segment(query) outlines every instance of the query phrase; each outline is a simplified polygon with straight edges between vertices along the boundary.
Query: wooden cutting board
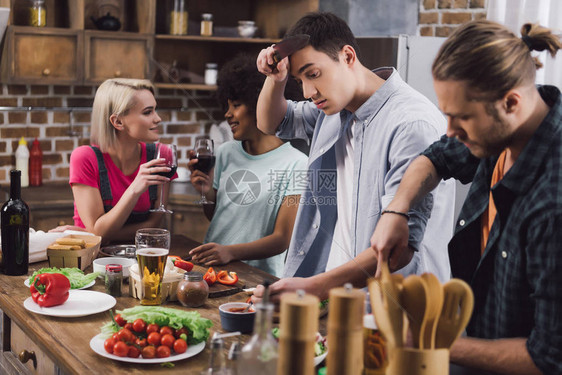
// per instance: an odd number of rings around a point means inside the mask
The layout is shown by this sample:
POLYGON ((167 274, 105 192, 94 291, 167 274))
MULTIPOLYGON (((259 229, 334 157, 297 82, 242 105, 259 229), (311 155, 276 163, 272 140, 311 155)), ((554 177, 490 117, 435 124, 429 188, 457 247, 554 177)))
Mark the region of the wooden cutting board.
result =
MULTIPOLYGON (((226 296, 241 292, 244 287, 245 289, 245 283, 243 280, 239 279, 235 285, 227 285, 221 284, 217 282, 209 287, 209 298, 214 298, 226 296)), ((192 270, 193 271, 202 273, 204 275, 207 271, 209 267, 206 267, 195 264, 192 270)), ((213 267, 217 274, 222 270, 230 271, 227 266, 222 267, 213 267)))

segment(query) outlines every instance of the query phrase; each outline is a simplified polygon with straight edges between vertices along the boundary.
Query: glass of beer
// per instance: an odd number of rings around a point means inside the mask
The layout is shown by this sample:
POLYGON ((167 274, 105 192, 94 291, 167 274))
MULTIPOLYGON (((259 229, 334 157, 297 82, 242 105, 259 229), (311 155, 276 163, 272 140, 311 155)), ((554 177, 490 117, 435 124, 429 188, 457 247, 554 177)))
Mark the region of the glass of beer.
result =
POLYGON ((170 249, 170 233, 168 230, 159 228, 144 228, 136 231, 135 240, 135 245, 137 251, 142 248, 153 248, 170 249))
POLYGON ((141 305, 160 305, 162 302, 162 298, 161 287, 164 274, 165 266, 169 250, 162 248, 142 248, 137 250, 136 254, 139 267, 141 282, 141 305))

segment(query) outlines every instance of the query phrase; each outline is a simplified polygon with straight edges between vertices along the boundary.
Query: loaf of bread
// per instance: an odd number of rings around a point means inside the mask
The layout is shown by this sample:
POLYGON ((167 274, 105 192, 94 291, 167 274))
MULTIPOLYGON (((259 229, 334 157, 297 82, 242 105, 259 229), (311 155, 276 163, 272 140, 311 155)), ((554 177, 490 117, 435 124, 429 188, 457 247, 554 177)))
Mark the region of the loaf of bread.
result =
POLYGON ((55 250, 78 250, 82 249, 82 247, 77 245, 72 245, 56 244, 52 244, 46 249, 55 250))
POLYGON ((77 246, 80 248, 84 248, 85 246, 85 241, 82 239, 74 238, 62 237, 64 238, 60 238, 56 239, 56 243, 60 245, 77 246))

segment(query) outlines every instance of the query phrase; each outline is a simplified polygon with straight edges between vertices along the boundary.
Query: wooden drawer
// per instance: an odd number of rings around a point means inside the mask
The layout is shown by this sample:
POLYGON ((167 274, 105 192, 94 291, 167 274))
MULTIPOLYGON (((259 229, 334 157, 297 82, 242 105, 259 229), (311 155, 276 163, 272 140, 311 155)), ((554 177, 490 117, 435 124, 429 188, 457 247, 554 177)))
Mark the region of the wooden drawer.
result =
POLYGON ((151 37, 134 34, 130 34, 120 33, 118 37, 112 32, 85 31, 85 83, 99 83, 110 78, 133 78, 148 79, 151 77, 149 57, 152 53, 153 40, 151 37))
POLYGON ((9 26, 7 32, 6 43, 2 57, 2 76, 3 82, 16 83, 50 84, 55 83, 76 83, 81 81, 83 76, 83 65, 82 34, 76 31, 64 29, 44 28, 35 28, 31 29, 26 27, 9 26))
POLYGON ((58 374, 59 372, 53 361, 35 344, 32 338, 28 336, 21 330, 19 326, 10 319, 4 316, 3 322, 2 333, 4 344, 2 350, 3 363, 4 367, 3 371, 8 374, 27 374, 50 375, 58 374), (35 364, 33 359, 29 359, 23 363, 22 359, 25 352, 28 356, 35 356, 35 364))

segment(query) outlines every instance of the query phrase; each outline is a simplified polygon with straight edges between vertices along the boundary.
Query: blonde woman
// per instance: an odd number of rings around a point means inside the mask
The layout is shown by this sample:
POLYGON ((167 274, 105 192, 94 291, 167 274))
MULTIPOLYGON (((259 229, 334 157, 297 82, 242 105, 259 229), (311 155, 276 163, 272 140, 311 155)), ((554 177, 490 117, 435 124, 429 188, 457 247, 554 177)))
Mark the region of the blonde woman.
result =
POLYGON ((159 227, 163 217, 161 213, 148 212, 158 201, 157 187, 161 185, 164 190, 164 200, 167 201, 169 184, 170 179, 156 174, 158 172, 168 172, 171 168, 158 166, 162 159, 153 159, 156 154, 154 144, 159 138, 159 127, 161 120, 156 111, 156 104, 153 85, 148 80, 120 79, 108 79, 98 88, 93 104, 90 145, 81 146, 73 151, 70 160, 70 183, 74 197, 74 222, 76 226, 103 237, 104 242, 133 239, 136 230, 143 227, 159 227))

